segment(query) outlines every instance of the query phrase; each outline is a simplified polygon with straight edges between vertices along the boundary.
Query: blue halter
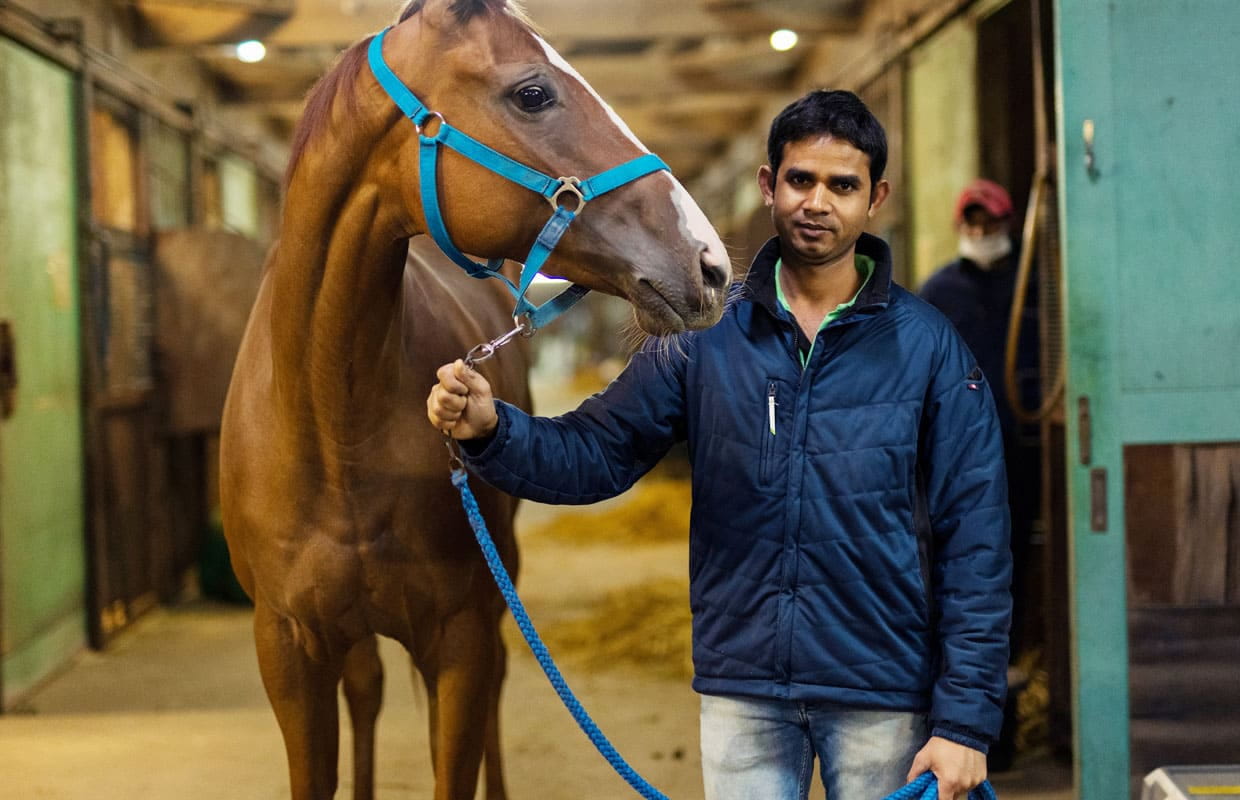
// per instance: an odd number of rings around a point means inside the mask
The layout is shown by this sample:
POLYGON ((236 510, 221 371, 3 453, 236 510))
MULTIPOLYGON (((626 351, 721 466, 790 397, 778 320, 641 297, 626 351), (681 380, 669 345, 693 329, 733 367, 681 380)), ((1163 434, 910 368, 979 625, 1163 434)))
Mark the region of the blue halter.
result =
POLYGON ((416 125, 420 142, 419 166, 421 199, 430 234, 443 252, 474 278, 499 277, 508 285, 516 299, 513 320, 525 316, 531 331, 545 325, 581 299, 590 289, 576 284, 540 306, 535 306, 524 297, 533 279, 579 212, 592 199, 659 170, 670 170, 658 156, 648 153, 584 180, 574 177, 553 178, 513 160, 450 126, 438 112, 428 110, 386 65, 382 55, 382 41, 389 28, 376 35, 369 45, 368 61, 375 78, 399 108, 416 125), (525 261, 518 283, 514 283, 499 272, 504 259, 493 259, 482 265, 468 258, 453 244, 440 211, 437 187, 437 162, 441 143, 489 170, 546 198, 555 211, 538 236, 525 261), (426 133, 426 124, 432 117, 439 121, 433 136, 426 133), (560 204, 566 193, 576 206, 570 209, 560 204))

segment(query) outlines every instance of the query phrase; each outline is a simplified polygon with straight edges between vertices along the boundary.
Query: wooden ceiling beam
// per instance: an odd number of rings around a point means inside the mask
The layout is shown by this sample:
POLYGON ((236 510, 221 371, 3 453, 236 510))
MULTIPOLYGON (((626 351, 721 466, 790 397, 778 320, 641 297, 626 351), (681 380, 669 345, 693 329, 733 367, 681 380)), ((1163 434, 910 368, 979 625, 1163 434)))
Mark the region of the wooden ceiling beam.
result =
MULTIPOLYGON (((779 26, 792 28, 803 34, 848 32, 856 29, 855 0, 819 0, 814 3, 752 0, 723 7, 702 6, 694 2, 659 0, 526 0, 525 5, 530 17, 557 47, 563 43, 675 37, 692 38, 738 35, 766 35, 779 26)), ((358 0, 355 13, 347 13, 348 4, 333 0, 298 0, 298 11, 269 37, 271 42, 288 45, 327 44, 342 47, 393 22, 394 10, 392 3, 358 0)))

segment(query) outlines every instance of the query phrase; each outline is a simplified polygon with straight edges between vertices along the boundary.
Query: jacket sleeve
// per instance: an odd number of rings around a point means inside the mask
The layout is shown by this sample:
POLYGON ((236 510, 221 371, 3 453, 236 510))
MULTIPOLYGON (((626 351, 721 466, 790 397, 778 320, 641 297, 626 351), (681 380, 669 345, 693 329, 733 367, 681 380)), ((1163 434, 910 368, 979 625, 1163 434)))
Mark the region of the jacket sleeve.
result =
POLYGON ((509 494, 545 503, 558 504, 586 504, 612 497, 625 491, 660 460, 670 447, 685 436, 683 380, 692 337, 684 334, 677 340, 650 339, 632 358, 623 372, 603 391, 585 400, 575 411, 553 418, 531 416, 506 403, 496 400, 499 424, 492 437, 485 442, 466 443, 463 449, 466 465, 486 482, 509 494))
POLYGON ((940 670, 933 690, 931 714, 933 733, 983 751, 999 735, 1005 694, 1009 628, 1012 602, 1010 591, 1012 565, 1004 456, 999 424, 992 395, 973 357, 955 332, 944 326, 937 333, 939 359, 930 382, 921 438, 921 459, 932 538, 931 583, 937 611, 937 641, 940 670))

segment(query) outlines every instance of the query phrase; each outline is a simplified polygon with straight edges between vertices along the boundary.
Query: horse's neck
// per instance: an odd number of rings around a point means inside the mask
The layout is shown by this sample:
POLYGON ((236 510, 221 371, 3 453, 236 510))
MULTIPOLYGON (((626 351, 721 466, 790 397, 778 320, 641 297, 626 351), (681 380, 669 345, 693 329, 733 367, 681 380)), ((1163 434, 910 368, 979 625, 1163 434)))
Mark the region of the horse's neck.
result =
POLYGON ((347 155, 327 165, 317 163, 291 182, 286 198, 280 241, 271 264, 272 297, 271 326, 277 404, 296 419, 311 415, 316 427, 341 444, 362 440, 383 422, 385 407, 395 394, 400 373, 401 282, 407 243, 400 237, 399 222, 371 186, 359 190, 364 150, 352 143, 337 150, 359 153, 350 164, 347 155))

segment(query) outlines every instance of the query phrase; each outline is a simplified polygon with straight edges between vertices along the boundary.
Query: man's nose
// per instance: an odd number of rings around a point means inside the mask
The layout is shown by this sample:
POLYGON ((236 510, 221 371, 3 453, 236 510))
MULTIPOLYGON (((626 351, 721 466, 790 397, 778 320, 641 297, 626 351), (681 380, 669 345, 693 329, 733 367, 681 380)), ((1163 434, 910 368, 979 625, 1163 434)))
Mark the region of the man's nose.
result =
POLYGON ((808 193, 805 203, 806 210, 821 213, 829 212, 830 208, 829 194, 826 187, 821 184, 817 184, 808 193))

